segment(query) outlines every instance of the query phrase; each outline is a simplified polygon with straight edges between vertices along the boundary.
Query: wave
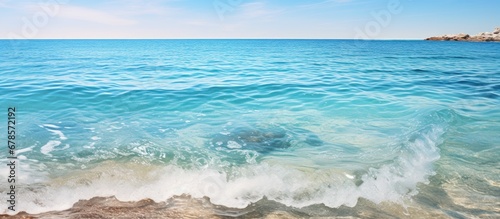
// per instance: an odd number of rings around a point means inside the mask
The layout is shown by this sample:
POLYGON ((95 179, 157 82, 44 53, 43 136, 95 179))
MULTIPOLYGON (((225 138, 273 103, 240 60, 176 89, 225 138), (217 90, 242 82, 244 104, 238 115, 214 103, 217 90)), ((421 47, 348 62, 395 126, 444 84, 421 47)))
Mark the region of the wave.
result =
MULTIPOLYGON (((217 165, 207 165, 196 168, 187 168, 172 164, 163 166, 133 162, 105 161, 92 168, 78 170, 50 179, 42 173, 32 172, 30 177, 44 179, 30 184, 19 186, 19 211, 26 211, 31 214, 71 208, 73 204, 82 199, 113 196, 122 201, 136 201, 149 198, 157 202, 164 201, 174 196, 189 195, 194 198, 208 197, 213 204, 236 208, 244 208, 262 199, 272 200, 293 207, 304 207, 320 203, 333 208, 341 206, 354 207, 361 197, 376 203, 387 202, 402 203, 418 193, 418 183, 428 183, 428 178, 434 174, 433 163, 440 158, 439 146, 447 124, 435 120, 445 121, 451 116, 449 111, 437 111, 424 119, 432 122, 423 122, 418 129, 404 135, 396 158, 389 162, 384 162, 367 169, 352 172, 339 168, 312 168, 269 159, 243 165, 235 165, 223 168, 217 165)), ((5 203, 0 206, 6 209, 5 203)))

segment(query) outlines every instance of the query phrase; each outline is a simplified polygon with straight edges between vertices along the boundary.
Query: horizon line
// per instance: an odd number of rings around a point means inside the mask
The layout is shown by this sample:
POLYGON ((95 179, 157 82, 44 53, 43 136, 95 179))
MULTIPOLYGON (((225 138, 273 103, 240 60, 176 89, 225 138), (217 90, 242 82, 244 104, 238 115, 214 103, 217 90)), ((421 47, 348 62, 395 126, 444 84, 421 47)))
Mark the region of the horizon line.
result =
POLYGON ((425 40, 425 38, 389 38, 367 39, 345 38, 24 38, 26 39, 18 38, 0 38, 0 40, 348 40, 371 41, 402 41, 421 40, 425 40))

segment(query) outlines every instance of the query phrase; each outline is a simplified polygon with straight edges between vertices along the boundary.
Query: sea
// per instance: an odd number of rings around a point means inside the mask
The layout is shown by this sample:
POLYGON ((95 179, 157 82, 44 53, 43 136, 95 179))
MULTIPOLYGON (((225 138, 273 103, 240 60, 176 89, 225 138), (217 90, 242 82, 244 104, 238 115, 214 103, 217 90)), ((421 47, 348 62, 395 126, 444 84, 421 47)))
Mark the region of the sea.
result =
POLYGON ((141 212, 143 217, 155 216, 159 212, 176 212, 179 219, 192 214, 205 218, 291 218, 328 217, 361 218, 500 218, 500 43, 436 42, 413 40, 194 40, 0 40, 0 167, 0 213, 12 215, 24 211, 32 215, 59 216, 83 201, 97 209, 108 206, 107 202, 132 204, 147 200, 160 207, 141 212))

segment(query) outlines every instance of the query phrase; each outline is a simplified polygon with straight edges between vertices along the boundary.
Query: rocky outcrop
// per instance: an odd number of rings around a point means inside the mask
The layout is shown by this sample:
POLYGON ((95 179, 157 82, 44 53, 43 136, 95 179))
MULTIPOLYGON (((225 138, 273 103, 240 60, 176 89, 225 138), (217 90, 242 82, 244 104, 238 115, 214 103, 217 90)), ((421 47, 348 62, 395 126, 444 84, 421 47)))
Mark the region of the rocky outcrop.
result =
POLYGON ((493 41, 500 42, 500 27, 497 27, 492 33, 488 32, 479 33, 478 35, 470 36, 469 34, 465 34, 461 33, 462 34, 447 35, 430 37, 425 40, 436 41, 461 41, 482 42, 488 42, 493 41))

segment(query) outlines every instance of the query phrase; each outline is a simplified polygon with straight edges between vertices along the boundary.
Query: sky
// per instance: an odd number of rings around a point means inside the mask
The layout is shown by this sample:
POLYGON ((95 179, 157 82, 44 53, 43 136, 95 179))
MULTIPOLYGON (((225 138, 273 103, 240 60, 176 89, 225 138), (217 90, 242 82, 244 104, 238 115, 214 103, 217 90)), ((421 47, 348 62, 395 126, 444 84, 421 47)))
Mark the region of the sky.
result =
POLYGON ((0 38, 5 39, 97 39, 183 39, 240 38, 249 39, 253 38, 318 39, 420 39, 437 35, 463 33, 474 34, 481 32, 492 32, 495 27, 500 27, 500 1, 496 0, 134 0, 0 0, 0 38))

